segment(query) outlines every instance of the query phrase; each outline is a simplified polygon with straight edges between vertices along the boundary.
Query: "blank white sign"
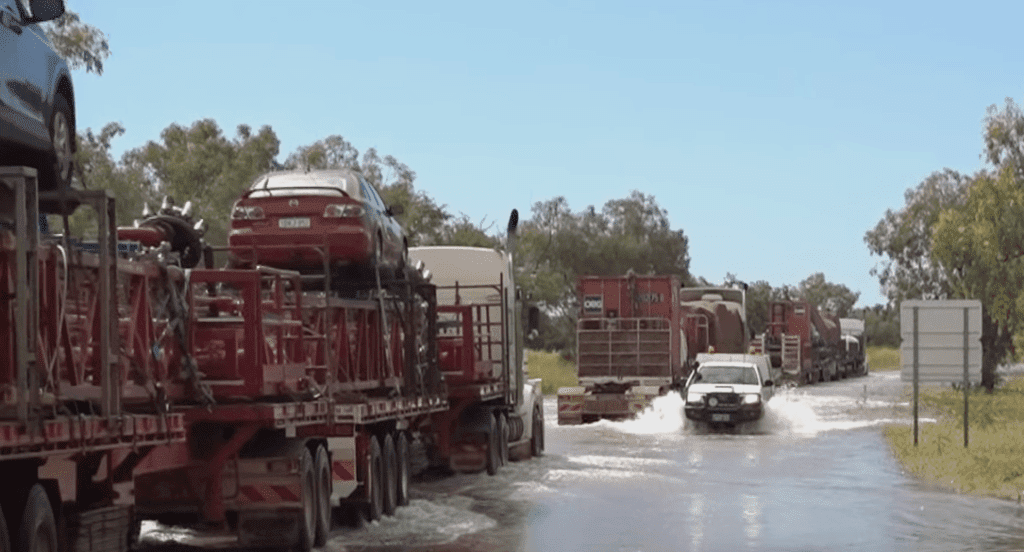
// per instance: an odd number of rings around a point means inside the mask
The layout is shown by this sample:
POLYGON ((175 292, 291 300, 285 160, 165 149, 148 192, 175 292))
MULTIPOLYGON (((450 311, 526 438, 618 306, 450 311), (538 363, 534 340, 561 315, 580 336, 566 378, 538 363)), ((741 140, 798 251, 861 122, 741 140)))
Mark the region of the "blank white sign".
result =
POLYGON ((914 307, 918 312, 918 363, 919 383, 946 383, 963 381, 964 355, 964 308, 968 310, 967 339, 968 378, 973 383, 979 383, 981 379, 982 352, 981 347, 981 305, 979 300, 914 300, 901 302, 901 380, 913 382, 914 340, 914 307))

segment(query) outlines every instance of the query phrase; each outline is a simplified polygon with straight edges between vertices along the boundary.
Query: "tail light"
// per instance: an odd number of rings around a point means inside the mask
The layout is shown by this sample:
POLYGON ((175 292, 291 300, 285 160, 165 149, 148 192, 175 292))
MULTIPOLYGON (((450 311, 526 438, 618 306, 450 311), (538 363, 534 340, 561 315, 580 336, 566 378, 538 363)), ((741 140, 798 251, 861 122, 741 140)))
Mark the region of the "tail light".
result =
POLYGON ((261 220, 265 218, 264 212, 262 208, 258 206, 248 206, 236 205, 232 211, 231 218, 234 220, 261 220))
POLYGON ((361 217, 365 213, 364 209, 361 205, 353 204, 328 204, 325 208, 323 216, 325 218, 338 218, 361 217))

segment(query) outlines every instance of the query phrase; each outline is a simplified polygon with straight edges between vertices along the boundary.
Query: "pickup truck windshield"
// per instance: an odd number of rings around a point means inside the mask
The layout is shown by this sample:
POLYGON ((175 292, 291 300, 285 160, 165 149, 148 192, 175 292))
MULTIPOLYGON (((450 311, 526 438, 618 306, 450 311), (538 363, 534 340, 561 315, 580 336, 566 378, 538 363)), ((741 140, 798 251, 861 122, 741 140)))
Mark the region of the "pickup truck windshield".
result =
POLYGON ((700 378, 699 383, 732 384, 759 385, 757 374, 753 367, 747 366, 706 366, 699 369, 700 378))

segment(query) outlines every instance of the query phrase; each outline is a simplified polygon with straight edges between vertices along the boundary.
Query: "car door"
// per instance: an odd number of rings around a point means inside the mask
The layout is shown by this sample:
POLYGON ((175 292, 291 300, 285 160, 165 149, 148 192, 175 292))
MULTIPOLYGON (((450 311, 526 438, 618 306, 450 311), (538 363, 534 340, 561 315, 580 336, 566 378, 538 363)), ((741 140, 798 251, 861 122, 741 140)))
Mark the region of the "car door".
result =
POLYGON ((383 247, 386 259, 396 259, 400 257, 401 253, 401 228, 393 217, 388 214, 387 207, 382 199, 377 192, 373 185, 363 180, 364 194, 367 196, 368 202, 373 204, 376 215, 375 218, 379 224, 384 241, 383 247))
POLYGON ((50 140, 45 115, 46 96, 54 63, 49 63, 49 58, 54 55, 47 39, 38 24, 24 24, 24 15, 29 6, 27 0, 0 0, 0 118, 5 137, 41 149, 48 148, 50 140))

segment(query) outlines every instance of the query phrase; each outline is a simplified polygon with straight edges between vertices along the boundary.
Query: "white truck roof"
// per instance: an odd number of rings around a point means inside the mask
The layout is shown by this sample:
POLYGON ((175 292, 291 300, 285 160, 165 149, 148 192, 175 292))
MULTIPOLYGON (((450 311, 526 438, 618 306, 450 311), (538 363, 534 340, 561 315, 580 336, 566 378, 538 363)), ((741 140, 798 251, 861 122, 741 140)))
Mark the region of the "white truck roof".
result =
MULTIPOLYGON (((507 290, 510 285, 510 268, 508 260, 498 251, 488 248, 456 246, 409 247, 409 257, 412 262, 421 261, 432 274, 431 282, 439 286, 453 286, 457 283, 461 286, 496 286, 502 281, 507 290)), ((460 291, 461 303, 487 302, 501 302, 496 289, 468 289, 460 291)), ((438 293, 438 304, 455 304, 454 290, 443 290, 438 293)))
POLYGON ((841 334, 858 336, 864 334, 864 321, 860 319, 848 318, 839 318, 841 334))

